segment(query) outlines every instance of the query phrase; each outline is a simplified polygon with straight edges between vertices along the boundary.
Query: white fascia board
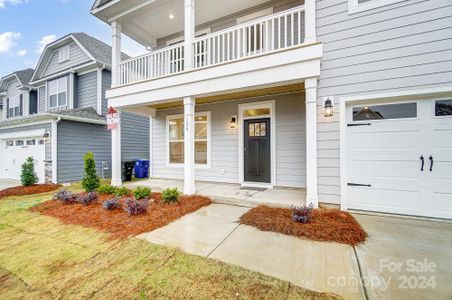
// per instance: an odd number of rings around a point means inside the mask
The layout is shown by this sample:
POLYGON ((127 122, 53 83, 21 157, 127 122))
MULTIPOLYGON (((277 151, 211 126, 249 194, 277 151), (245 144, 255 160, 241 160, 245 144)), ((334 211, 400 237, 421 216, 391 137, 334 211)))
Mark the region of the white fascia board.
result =
POLYGON ((71 68, 58 73, 57 73, 41 78, 38 80, 29 83, 32 85, 41 84, 43 82, 54 79, 58 77, 72 73, 76 73, 78 69, 79 70, 84 69, 91 66, 96 67, 98 63, 94 62, 89 62, 89 63, 79 66, 75 68, 71 68))
POLYGON ((0 134, 0 139, 5 139, 20 138, 43 137, 45 133, 45 129, 36 129, 34 130, 22 131, 16 132, 4 133, 0 134))

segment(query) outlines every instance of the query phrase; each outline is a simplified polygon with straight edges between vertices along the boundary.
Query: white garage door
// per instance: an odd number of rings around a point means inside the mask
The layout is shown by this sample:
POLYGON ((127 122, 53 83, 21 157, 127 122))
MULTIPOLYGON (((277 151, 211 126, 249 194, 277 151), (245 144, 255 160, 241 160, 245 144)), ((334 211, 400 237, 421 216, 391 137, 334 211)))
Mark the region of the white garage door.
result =
POLYGON ((347 128, 347 168, 348 202, 349 208, 354 209, 443 218, 452 218, 452 100, 421 100, 398 103, 377 103, 349 106, 347 110, 349 121, 347 128))
POLYGON ((35 170, 41 184, 45 179, 44 174, 45 146, 45 142, 43 139, 35 138, 28 138, 26 139, 9 139, 1 141, 2 149, 1 153, 2 157, 1 172, 1 177, 4 178, 20 180, 21 166, 25 161, 27 157, 33 157, 35 164, 35 170))

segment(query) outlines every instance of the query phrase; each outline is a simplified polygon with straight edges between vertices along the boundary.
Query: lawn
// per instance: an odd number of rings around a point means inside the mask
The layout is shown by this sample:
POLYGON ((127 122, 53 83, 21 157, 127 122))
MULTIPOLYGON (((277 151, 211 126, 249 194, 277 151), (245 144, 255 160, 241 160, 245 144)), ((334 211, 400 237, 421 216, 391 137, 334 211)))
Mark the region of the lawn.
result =
POLYGON ((51 298, 130 299, 163 298, 180 299, 185 298, 208 299, 215 298, 230 299, 332 299, 333 297, 299 288, 277 279, 205 258, 186 254, 178 250, 159 246, 133 238, 122 240, 111 240, 107 233, 75 225, 66 225, 53 218, 29 211, 28 208, 51 198, 51 192, 38 195, 11 197, 0 199, 0 293, 3 299, 47 299, 51 298))

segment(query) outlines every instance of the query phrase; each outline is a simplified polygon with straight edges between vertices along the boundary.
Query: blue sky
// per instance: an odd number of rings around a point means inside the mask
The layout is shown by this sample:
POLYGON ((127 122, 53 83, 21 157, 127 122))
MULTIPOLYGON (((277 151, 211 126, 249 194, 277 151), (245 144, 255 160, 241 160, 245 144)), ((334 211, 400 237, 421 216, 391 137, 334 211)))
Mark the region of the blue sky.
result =
MULTIPOLYGON (((111 34, 110 27, 93 16, 89 12, 94 0, 0 0, 0 77, 17 70, 28 68, 34 68, 40 56, 44 44, 72 32, 84 32, 106 43, 111 45, 111 34)), ((144 51, 142 47, 126 37, 123 41, 123 51, 132 56, 140 54, 144 51)))

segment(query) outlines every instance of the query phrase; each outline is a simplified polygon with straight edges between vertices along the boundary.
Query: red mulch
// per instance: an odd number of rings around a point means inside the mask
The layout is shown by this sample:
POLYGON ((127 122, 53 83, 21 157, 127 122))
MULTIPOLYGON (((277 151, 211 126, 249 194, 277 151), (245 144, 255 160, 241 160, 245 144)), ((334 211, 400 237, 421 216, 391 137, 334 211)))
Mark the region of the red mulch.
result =
MULTIPOLYGON (((181 217, 213 203, 209 198, 198 196, 181 196, 179 204, 166 204, 161 201, 160 193, 152 193, 152 198, 154 202, 150 203, 146 213, 135 216, 129 216, 122 208, 109 211, 105 210, 102 206, 102 202, 114 197, 110 195, 99 195, 97 202, 88 206, 84 206, 80 204, 75 204, 65 205, 57 200, 46 201, 32 208, 29 210, 57 218, 66 224, 73 224, 96 228, 100 230, 111 234, 111 239, 120 239, 151 231, 164 226, 181 217)), ((120 204, 123 206, 125 197, 121 199, 120 204)))
POLYGON ((28 195, 35 194, 44 193, 56 190, 60 187, 60 185, 50 184, 35 184, 37 185, 25 186, 19 186, 5 189, 0 191, 0 199, 6 197, 11 196, 15 196, 28 195))
POLYGON ((265 206, 259 206, 250 210, 240 218, 240 223, 252 226, 264 231, 271 231, 301 237, 312 240, 327 242, 335 242, 352 245, 353 246, 365 241, 367 234, 356 220, 349 213, 334 209, 326 209, 322 208, 313 210, 312 214, 312 218, 310 222, 306 224, 296 222, 292 220, 292 213, 291 209, 283 208, 273 208, 265 206))

